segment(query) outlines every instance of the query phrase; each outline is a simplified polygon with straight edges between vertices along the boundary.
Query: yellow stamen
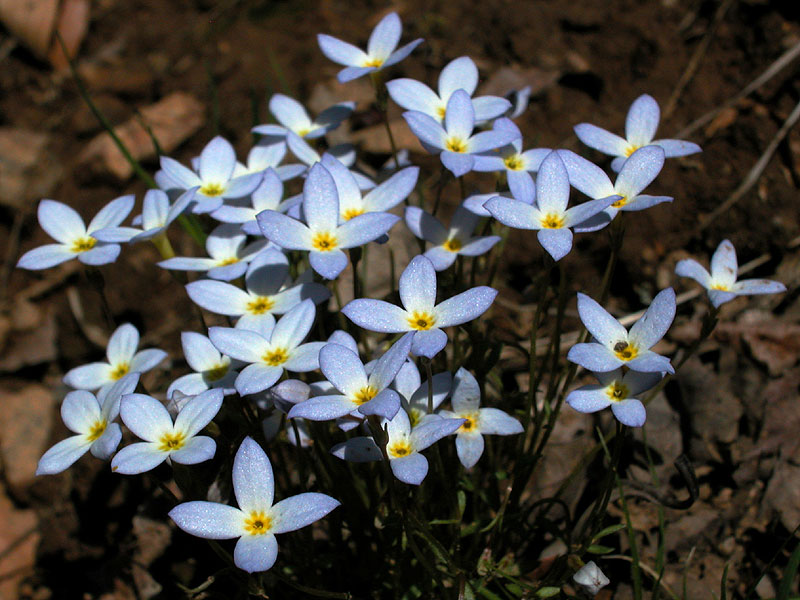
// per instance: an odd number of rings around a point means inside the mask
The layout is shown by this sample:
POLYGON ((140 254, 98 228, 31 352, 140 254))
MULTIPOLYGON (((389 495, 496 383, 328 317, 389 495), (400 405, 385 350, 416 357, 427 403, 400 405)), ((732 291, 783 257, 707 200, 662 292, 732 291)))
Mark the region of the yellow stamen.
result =
POLYGON ((110 373, 110 377, 114 380, 118 380, 130 372, 130 367, 128 363, 121 363, 116 366, 116 368, 110 373))
POLYGON ((219 262, 217 266, 226 266, 238 263, 240 259, 236 257, 230 257, 219 262))
POLYGON ((451 238, 446 241, 443 245, 445 249, 451 252, 458 252, 462 247, 461 241, 457 238, 451 238))
POLYGON ((202 194, 209 197, 217 197, 222 195, 225 191, 225 187, 220 184, 216 183, 207 183, 200 188, 199 191, 202 194))
POLYGON ((363 66, 366 67, 371 67, 378 68, 382 66, 384 61, 381 59, 375 58, 371 58, 364 62, 363 66))
POLYGON ((473 413, 465 415, 458 415, 462 418, 466 420, 461 426, 457 432, 470 433, 475 431, 477 427, 478 413, 473 413))
POLYGON ((309 132, 310 134, 311 129, 307 128, 303 128, 298 130, 297 129, 296 133, 300 138, 305 137, 309 132))
POLYGON ((638 148, 638 147, 633 145, 629 145, 625 150, 625 155, 626 157, 630 157, 638 148))
POLYGON ((377 389, 370 385, 367 385, 359 390, 353 397, 353 401, 359 406, 373 399, 377 395, 378 391, 377 389))
POLYGON ((467 148, 466 142, 458 138, 450 138, 446 141, 445 148, 448 150, 457 153, 462 153, 466 152, 467 148))
POLYGON ((101 420, 94 423, 91 427, 87 436, 88 441, 94 442, 102 436, 106 429, 107 425, 106 420, 101 420))
POLYGON ((347 221, 357 216, 359 216, 365 213, 365 210, 362 208, 350 208, 345 210, 342 214, 342 218, 347 221))
POLYGON ((446 108, 445 106, 441 106, 436 109, 436 112, 438 116, 443 121, 446 115, 446 108))
POLYGON ((186 441, 186 435, 182 432, 172 432, 170 433, 166 433, 160 438, 159 443, 158 450, 165 452, 177 451, 183 447, 186 441))
POLYGON ((728 285, 717 283, 713 283, 715 284, 712 284, 710 289, 722 291, 730 291, 730 287, 728 285))
POLYGON ((72 242, 71 249, 74 252, 84 252, 90 250, 95 247, 97 241, 95 238, 87 236, 82 238, 77 239, 72 242))
POLYGON ((629 389, 622 382, 614 380, 606 389, 606 393, 608 397, 612 402, 616 402, 621 401, 629 397, 629 389))
POLYGON ((274 301, 270 297, 260 296, 248 303, 247 307, 247 311, 252 314, 262 314, 266 313, 272 309, 274 305, 274 301))
POLYGON ((628 200, 627 201, 627 197, 623 196, 621 199, 613 203, 611 206, 615 208, 620 208, 626 205, 628 200))
POLYGON ((203 375, 206 381, 212 382, 217 381, 223 378, 227 373, 229 369, 229 364, 223 363, 224 364, 219 364, 212 368, 203 372, 203 375))
POLYGON ((505 158, 503 162, 508 170, 524 170, 524 160, 518 154, 514 154, 505 158))
POLYGON ((562 216, 555 213, 549 213, 542 217, 540 221, 542 228, 549 229, 560 229, 564 227, 564 219, 562 216))
POLYGON ((626 362, 638 357, 638 348, 634 345, 624 341, 619 341, 614 346, 614 351, 617 358, 626 362))
POLYGON ((244 528, 251 535, 260 535, 268 533, 272 525, 272 519, 263 512, 261 511, 253 511, 245 521, 244 528))
POLYGON ((411 447, 408 441, 406 439, 395 442, 389 446, 387 450, 390 457, 395 458, 399 458, 410 455, 412 451, 411 447))
POLYGON ((436 320, 434 316, 426 312, 422 312, 414 311, 410 317, 407 320, 411 328, 417 330, 428 330, 434 327, 436 320))
POLYGON ((312 239, 312 246, 317 250, 325 252, 335 250, 338 244, 336 237, 327 232, 317 232, 312 239))
POLYGON ((423 416, 420 410, 415 408, 411 408, 408 413, 410 424, 412 428, 416 426, 419 422, 423 416))
POLYGON ((277 348, 267 352, 262 358, 263 362, 270 366, 279 366, 287 361, 289 357, 286 348, 277 348))

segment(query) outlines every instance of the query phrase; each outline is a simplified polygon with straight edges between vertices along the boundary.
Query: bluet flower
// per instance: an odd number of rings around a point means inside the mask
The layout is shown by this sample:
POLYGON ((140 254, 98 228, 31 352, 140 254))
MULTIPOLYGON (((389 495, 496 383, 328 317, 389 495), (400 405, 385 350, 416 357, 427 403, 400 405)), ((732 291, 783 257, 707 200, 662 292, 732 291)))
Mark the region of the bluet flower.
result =
POLYGON ((463 419, 463 423, 456 432, 456 448, 459 459, 463 466, 468 469, 475 465, 483 453, 484 447, 483 435, 512 435, 522 433, 523 429, 520 422, 503 411, 495 408, 480 408, 480 387, 472 374, 462 367, 456 373, 451 398, 453 411, 441 410, 440 415, 445 418, 463 419))
POLYGON ((168 387, 167 397, 171 399, 176 390, 186 395, 197 395, 211 388, 221 388, 225 395, 235 393, 234 382, 238 373, 229 357, 222 354, 216 349, 208 337, 197 332, 181 332, 181 342, 184 356, 187 362, 194 372, 178 378, 168 387))
POLYGON ((132 325, 127 323, 119 326, 112 334, 109 339, 106 351, 107 362, 96 362, 74 368, 67 372, 63 379, 64 383, 76 389, 95 390, 105 387, 109 387, 129 373, 144 373, 154 368, 167 357, 167 353, 159 349, 147 349, 136 352, 140 341, 139 331, 132 325))
MULTIPOLYGON (((270 135, 261 137, 258 141, 249 151, 246 165, 241 163, 237 162, 233 174, 234 178, 249 174, 264 172, 272 168, 281 181, 286 181, 299 176, 307 169, 305 165, 295 163, 281 164, 287 150, 287 145, 284 132, 281 136, 270 135)), ((262 182, 257 190, 265 183, 262 182)))
POLYGON ((256 126, 251 130, 259 135, 278 136, 285 135, 287 131, 291 131, 303 139, 316 139, 339 127, 341 123, 351 115, 356 106, 355 102, 346 102, 338 103, 324 110, 312 121, 303 105, 292 98, 282 94, 273 94, 269 103, 269 109, 280 125, 269 124, 256 126))
POLYGON ((671 287, 658 293, 642 317, 631 327, 630 332, 594 300, 584 294, 578 293, 578 312, 584 325, 596 341, 576 344, 569 351, 567 359, 591 371, 605 373, 625 366, 632 370, 643 372, 675 372, 669 359, 650 350, 665 334, 674 319, 676 308, 675 292, 671 287))
POLYGON ((710 267, 711 274, 694 259, 685 259, 678 262, 675 271, 679 276, 692 278, 706 289, 710 300, 714 307, 718 307, 722 304, 740 295, 771 294, 785 292, 787 287, 780 282, 763 279, 749 279, 737 281, 738 265, 735 248, 729 240, 723 240, 712 256, 710 267))
POLYGON ((389 333, 415 332, 411 352, 416 355, 431 358, 444 348, 447 342, 447 336, 441 328, 459 325, 476 318, 487 310, 497 295, 497 291, 491 287, 479 286, 456 295, 438 304, 435 303, 437 286, 436 273, 432 262, 424 256, 415 256, 399 278, 399 292, 403 308, 384 301, 372 299, 356 299, 348 303, 341 311, 355 324, 367 330, 389 333))
POLYGON ((84 390, 73 391, 67 394, 61 406, 62 420, 69 430, 76 434, 54 445, 40 458, 35 475, 60 473, 73 464, 88 451, 101 460, 108 460, 115 451, 122 438, 120 426, 114 422, 119 414, 121 396, 132 392, 138 383, 139 373, 130 373, 117 381, 107 389, 106 393, 96 395, 84 390))
POLYGON ((109 227, 95 231, 92 235, 101 241, 111 243, 129 242, 134 243, 152 239, 165 232, 168 226, 183 213, 192 201, 197 190, 193 188, 183 193, 170 205, 169 197, 164 191, 155 189, 148 190, 144 195, 142 214, 134 219, 134 224, 141 227, 109 227))
POLYGON ((615 417, 625 425, 633 427, 641 427, 647 418, 644 404, 634 397, 655 386, 661 379, 663 375, 659 372, 651 372, 645 373, 629 370, 623 376, 623 370, 619 368, 609 372, 601 373, 593 373, 600 383, 583 386, 569 393, 566 398, 566 403, 576 410, 583 413, 593 413, 610 406, 615 417))
POLYGON ((189 399, 180 409, 174 422, 166 407, 154 398, 143 394, 129 394, 123 397, 120 407, 121 418, 127 428, 143 441, 126 446, 115 455, 111 463, 112 471, 123 474, 137 474, 151 470, 166 460, 187 465, 196 464, 210 459, 215 455, 216 444, 211 437, 197 435, 216 415, 221 407, 224 396, 222 389, 211 389, 189 399))
POLYGON ((703 151, 697 144, 683 140, 665 139, 654 140, 660 117, 660 109, 655 99, 644 93, 634 101, 629 110, 626 118, 624 138, 589 123, 581 123, 574 127, 575 133, 584 144, 603 153, 616 157, 611 164, 613 170, 619 172, 627 159, 638 149, 650 145, 660 146, 664 150, 666 158, 685 156, 703 151))
POLYGON ((115 261, 121 250, 119 244, 101 242, 92 235, 99 230, 117 226, 127 217, 134 205, 134 195, 118 197, 100 210, 87 227, 78 213, 65 204, 52 200, 45 199, 40 202, 37 212, 39 224, 58 243, 45 245, 28 251, 19 260, 16 266, 30 270, 39 270, 49 268, 75 258, 85 264, 96 266, 110 263, 115 261))
POLYGON ((317 38, 321 50, 325 56, 334 62, 346 66, 337 75, 339 81, 343 83, 353 80, 366 74, 382 70, 399 62, 408 56, 423 40, 419 38, 396 50, 402 31, 402 25, 398 14, 393 12, 385 16, 374 28, 369 38, 366 53, 357 47, 326 34, 318 34, 317 38))
POLYGON ((192 501, 179 504, 168 513, 170 517, 184 532, 206 539, 238 539, 234 552, 234 563, 241 569, 248 572, 266 571, 272 567, 277 557, 278 546, 275 535, 300 529, 325 516, 341 503, 322 493, 304 493, 289 497, 274 504, 274 480, 271 464, 264 451, 252 438, 246 436, 236 454, 233 466, 233 490, 239 508, 205 501, 192 501))
POLYGON ((585 588, 589 595, 595 597, 601 589, 610 583, 610 581, 599 568, 594 561, 589 561, 573 575, 573 580, 580 585, 585 588))

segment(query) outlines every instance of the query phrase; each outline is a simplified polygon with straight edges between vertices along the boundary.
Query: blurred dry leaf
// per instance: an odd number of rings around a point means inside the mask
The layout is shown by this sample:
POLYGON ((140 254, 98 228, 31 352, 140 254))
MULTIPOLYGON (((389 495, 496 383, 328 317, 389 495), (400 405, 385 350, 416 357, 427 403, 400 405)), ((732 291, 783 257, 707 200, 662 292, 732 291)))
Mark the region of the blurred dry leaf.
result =
POLYGON ((480 89, 482 94, 503 96, 512 90, 519 90, 526 86, 531 86, 531 97, 535 97, 541 94, 549 88, 556 84, 561 75, 559 71, 541 69, 534 67, 523 69, 508 67, 503 67, 493 73, 480 89))
POLYGON ((712 137, 719 131, 728 127, 734 123, 739 114, 738 110, 734 107, 727 107, 720 112, 711 122, 706 128, 704 133, 706 137, 712 137))
POLYGON ((4 600, 16 600, 19 596, 18 587, 21 581, 27 577, 33 572, 40 535, 37 530, 38 526, 38 519, 34 510, 23 510, 17 509, 5 493, 4 489, 0 486, 0 521, 3 525, 0 529, 0 597, 4 600))
POLYGON ((0 204, 19 209, 32 208, 33 199, 49 196, 64 170, 53 158, 46 148, 51 139, 49 135, 28 129, 7 127, 0 127, 0 204))
MULTIPOLYGON (((359 144, 363 150, 368 152, 388 154, 392 152, 392 150, 384 124, 378 124, 355 132, 350 136, 353 143, 359 144)), ((390 122, 391 129, 396 145, 398 149, 408 149, 415 152, 421 152, 422 148, 419 143, 416 137, 411 131, 403 119, 398 119, 390 122)))

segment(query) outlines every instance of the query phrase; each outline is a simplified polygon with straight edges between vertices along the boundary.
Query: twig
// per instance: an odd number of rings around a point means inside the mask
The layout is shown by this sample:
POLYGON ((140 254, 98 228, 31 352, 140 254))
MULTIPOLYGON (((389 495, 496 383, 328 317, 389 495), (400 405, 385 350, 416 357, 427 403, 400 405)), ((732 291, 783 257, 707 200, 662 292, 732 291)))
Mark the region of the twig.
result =
POLYGON ((693 233, 697 236, 718 217, 738 202, 752 187, 759 179, 780 144, 800 118, 800 102, 798 102, 794 109, 773 138, 761 156, 744 179, 732 194, 721 204, 702 220, 693 233))

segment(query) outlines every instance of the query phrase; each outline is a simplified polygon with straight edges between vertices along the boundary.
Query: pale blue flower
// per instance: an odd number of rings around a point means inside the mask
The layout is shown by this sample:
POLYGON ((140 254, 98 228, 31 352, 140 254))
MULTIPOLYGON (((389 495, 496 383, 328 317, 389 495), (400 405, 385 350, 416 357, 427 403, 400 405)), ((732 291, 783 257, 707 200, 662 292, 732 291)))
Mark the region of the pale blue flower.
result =
MULTIPOLYGON (((402 407, 407 412, 412 428, 423 422, 428 415, 428 380, 422 381, 416 364, 410 358, 402 366, 395 377, 392 387, 400 394, 402 407)), ((435 412, 450 394, 452 383, 452 375, 448 372, 442 372, 433 375, 432 382, 432 407, 435 412)))
MULTIPOLYGON (((464 423, 464 419, 445 419, 433 414, 423 422, 412 429, 408 414, 400 409, 392 420, 381 419, 380 428, 385 429, 388 436, 386 449, 392 471, 397 479, 407 484, 418 485, 423 481, 428 471, 428 461, 420 452, 442 438, 452 434, 464 423)), ((381 452, 372 437, 355 437, 333 447, 330 452, 339 458, 354 462, 364 462, 382 460, 381 452)))
POLYGON ((159 349, 146 349, 137 352, 140 339, 139 331, 132 325, 127 323, 119 326, 112 334, 109 339, 106 351, 107 362, 97 362, 74 368, 67 372, 63 379, 64 383, 76 389, 91 390, 110 387, 118 380, 129 373, 144 373, 154 368, 167 357, 167 353, 159 349))
POLYGON ((618 199, 618 196, 589 201, 567 209, 570 192, 570 183, 568 173, 558 153, 554 151, 542 163, 535 183, 535 204, 532 197, 524 200, 494 197, 484 205, 494 218, 507 226, 520 229, 537 230, 537 238, 545 250, 557 261, 567 255, 572 247, 573 234, 572 229, 602 211, 618 199))
POLYGON ((256 126, 252 130, 256 134, 271 136, 285 136, 288 130, 302 138, 309 139, 316 139, 339 127, 340 123, 351 115, 356 106, 355 102, 346 102, 338 103, 321 112, 316 119, 312 120, 303 105, 292 98, 282 94, 275 94, 270 98, 269 109, 280 125, 269 124, 256 126))
MULTIPOLYGON (((237 162, 233 174, 234 178, 249 174, 262 173, 269 169, 273 169, 281 181, 287 181, 299 176, 307 170, 305 165, 295 163, 281 164, 287 152, 287 145, 284 132, 281 136, 270 135, 261 137, 248 153, 247 165, 237 162)), ((262 182, 256 190, 265 184, 262 182)))
POLYGON ((525 86, 518 90, 511 90, 504 96, 511 103, 511 108, 503 115, 511 119, 515 119, 520 116, 527 109, 530 99, 532 89, 531 86, 525 86))
POLYGON ((468 469, 475 465, 484 451, 483 435, 512 435, 522 433, 523 428, 520 422, 503 411, 493 408, 480 408, 480 387, 472 374, 462 367, 456 372, 451 397, 452 411, 443 410, 439 413, 443 418, 463 419, 463 423, 456 433, 456 448, 459 459, 463 466, 468 469))
POLYGON ((211 459, 215 455, 216 444, 211 437, 197 435, 219 413, 224 397, 222 389, 211 389, 189 399, 180 409, 174 422, 166 407, 156 399, 144 394, 129 394, 123 397, 120 406, 120 416, 127 428, 143 441, 126 446, 115 455, 111 463, 112 471, 123 474, 137 474, 151 470, 168 459, 180 464, 191 465, 211 459))
POLYGON ((275 562, 278 548, 275 535, 299 529, 321 519, 341 503, 322 493, 304 493, 287 498, 274 504, 274 481, 271 463, 257 442, 246 436, 236 454, 233 466, 233 490, 239 508, 205 501, 193 501, 180 504, 169 512, 170 518, 185 532, 202 538, 219 540, 239 538, 234 551, 234 564, 246 572, 257 572, 269 570, 275 562))
POLYGON ((92 235, 102 242, 115 243, 126 242, 135 243, 152 239, 164 233, 169 225, 182 214, 193 200, 198 188, 193 188, 183 193, 170 205, 169 197, 164 191, 155 189, 148 190, 144 195, 142 214, 134 219, 134 224, 141 227, 109 227, 95 231, 92 235))
POLYGON ((267 247, 267 241, 262 239, 246 245, 247 235, 241 231, 240 225, 224 223, 215 228, 206 239, 206 251, 210 257, 175 257, 160 261, 157 265, 169 270, 195 271, 206 272, 209 278, 227 281, 235 279, 243 275, 247 270, 249 262, 254 259, 256 255, 267 247))
POLYGON ((409 354, 412 334, 407 334, 394 344, 373 364, 369 376, 357 353, 337 343, 327 343, 319 353, 319 364, 322 372, 335 389, 331 395, 317 396, 294 406, 288 413, 289 418, 300 417, 316 421, 332 420, 350 414, 357 418, 372 415, 376 415, 386 418, 393 418, 400 408, 400 398, 396 391, 388 388, 409 354))
POLYGON ((289 262, 284 254, 274 249, 268 249, 258 254, 249 264, 245 279, 245 289, 224 282, 212 280, 199 280, 186 285, 187 294, 199 306, 211 312, 232 317, 240 317, 236 327, 252 330, 255 321, 263 319, 275 321, 274 315, 282 315, 308 297, 318 304, 328 299, 330 294, 326 287, 317 283, 300 281, 293 283, 289 277, 289 262))
POLYGON ((654 352, 650 349, 663 337, 674 319, 676 308, 675 292, 671 287, 658 293, 643 316, 631 327, 630 332, 594 300, 584 294, 578 293, 578 312, 584 325, 594 338, 595 342, 575 344, 569 351, 567 359, 593 372, 608 372, 624 366, 632 370, 643 372, 675 372, 669 359, 654 352))
POLYGON ((426 113, 411 110, 402 114, 409 127, 428 151, 432 153, 439 153, 443 165, 458 178, 472 170, 475 160, 473 154, 485 152, 498 148, 510 143, 517 138, 517 133, 507 129, 482 131, 473 135, 476 120, 473 105, 468 93, 461 88, 451 93, 444 118, 443 125, 426 113))
POLYGON ((486 253, 500 240, 499 236, 473 236, 474 230, 479 221, 479 217, 462 206, 457 209, 447 229, 437 218, 417 207, 407 206, 405 210, 405 222, 414 235, 434 245, 424 252, 424 256, 430 259, 436 271, 442 271, 452 265, 458 255, 467 256, 478 256, 486 253))
POLYGON ((665 202, 672 202, 672 197, 640 194, 659 174, 664 164, 664 150, 657 146, 646 146, 635 151, 622 167, 614 184, 603 170, 589 161, 568 150, 559 150, 558 153, 568 172, 571 185, 591 198, 600 199, 615 195, 620 197, 613 204, 576 228, 576 231, 594 231, 607 225, 619 211, 640 211, 665 202))
POLYGON ((108 460, 115 451, 122 438, 120 426, 114 422, 119 414, 121 397, 132 392, 138 383, 139 373, 131 373, 121 378, 108 388, 105 394, 96 395, 84 390, 74 391, 67 394, 61 406, 62 420, 69 430, 76 434, 54 445, 40 458, 35 475, 60 473, 73 464, 88 451, 101 460, 108 460))
MULTIPOLYGON (((386 84, 388 92, 396 104, 407 110, 425 113, 440 123, 444 122, 449 99, 456 90, 462 89, 471 97, 474 93, 479 81, 478 69, 472 59, 466 56, 462 56, 453 60, 442 69, 438 81, 438 94, 426 85, 413 79, 403 78, 391 81, 386 84)), ((511 108, 511 103, 506 99, 494 96, 482 96, 471 99, 475 121, 479 122, 491 120, 501 115, 511 108)))
POLYGON ((194 372, 178 378, 169 386, 166 397, 172 399, 175 392, 180 392, 186 395, 196 395, 212 388, 220 388, 227 395, 235 392, 234 383, 238 373, 230 358, 220 353, 214 346, 208 337, 196 332, 181 332, 181 340, 183 353, 187 363, 194 372))
POLYGON ((388 213, 365 213, 339 224, 339 197, 335 182, 329 171, 321 164, 315 164, 311 169, 304 185, 303 212, 307 224, 272 210, 265 210, 257 216, 259 227, 266 238, 284 249, 309 251, 309 262, 314 270, 326 279, 335 279, 347 265, 347 256, 342 250, 363 245, 385 234, 400 218, 388 213))
POLYGON ((679 276, 692 278, 705 288, 714 307, 718 307, 722 304, 740 295, 772 294, 786 292, 786 286, 780 282, 763 279, 750 279, 737 281, 738 265, 735 248, 729 240, 723 240, 714 253, 711 260, 711 274, 694 259, 685 259, 678 262, 675 271, 679 276))
POLYGON ((39 270, 49 268, 75 258, 87 265, 97 266, 114 262, 122 249, 118 244, 101 242, 92 235, 97 231, 111 227, 116 227, 127 217, 134 205, 134 195, 118 197, 100 210, 87 227, 78 213, 65 204, 53 200, 43 199, 38 206, 37 214, 40 226, 58 243, 45 245, 28 251, 19 260, 16 266, 30 270, 39 270))
POLYGON ((218 135, 206 145, 200 155, 196 172, 184 166, 177 161, 168 157, 160 157, 162 173, 159 184, 166 189, 186 190, 198 187, 192 212, 199 213, 210 212, 220 207, 226 198, 236 199, 249 195, 258 187, 262 177, 260 172, 233 177, 236 166, 236 158, 234 149, 228 141, 218 135))
POLYGON ((436 305, 436 272, 432 262, 422 255, 414 257, 399 278, 399 293, 403 308, 381 300, 369 299, 356 299, 348 303, 341 311, 355 324, 365 329, 386 333, 415 332, 411 352, 416 355, 431 358, 444 348, 447 342, 447 336, 441 328, 458 325, 477 318, 489 308, 497 294, 497 290, 486 286, 474 287, 436 305))
MULTIPOLYGON (((321 161, 322 156, 302 138, 290 130, 286 135, 286 140, 288 147, 294 156, 304 163, 309 167, 321 161)), ((356 152, 355 148, 352 144, 342 143, 327 149, 325 152, 332 155, 347 167, 351 167, 355 164, 356 158, 356 152)))
POLYGON ((225 355, 248 364, 237 376, 235 386, 240 395, 254 394, 263 391, 275 384, 286 370, 294 372, 307 372, 319 368, 318 354, 325 342, 316 342, 302 343, 312 327, 315 317, 315 308, 312 299, 306 299, 290 310, 275 323, 269 320, 261 320, 254 324, 258 330, 220 327, 209 328, 209 337, 216 348, 225 355))
POLYGON ((583 413, 593 413, 610 406, 615 417, 625 425, 633 427, 641 427, 646 419, 646 411, 642 402, 634 397, 656 385, 662 378, 662 374, 658 372, 648 372, 644 373, 630 370, 623 375, 623 370, 619 368, 609 372, 594 374, 600 383, 583 386, 569 393, 566 398, 566 403, 576 410, 583 413))
POLYGON ((343 83, 353 80, 366 74, 382 70, 399 62, 408 56, 414 48, 422 42, 422 38, 417 39, 396 50, 402 31, 402 25, 398 14, 393 12, 387 15, 376 25, 369 38, 366 52, 355 46, 328 35, 318 34, 317 38, 321 50, 325 56, 334 62, 346 66, 338 74, 338 80, 343 83))
POLYGON ((686 141, 670 139, 654 140, 660 117, 660 109, 655 99, 645 93, 635 100, 628 111, 625 127, 626 137, 624 138, 589 123, 582 123, 574 127, 575 133, 584 144, 606 154, 616 157, 611 164, 613 170, 619 172, 627 159, 638 149, 650 145, 660 146, 664 150, 666 158, 685 156, 703 151, 697 144, 686 141))

